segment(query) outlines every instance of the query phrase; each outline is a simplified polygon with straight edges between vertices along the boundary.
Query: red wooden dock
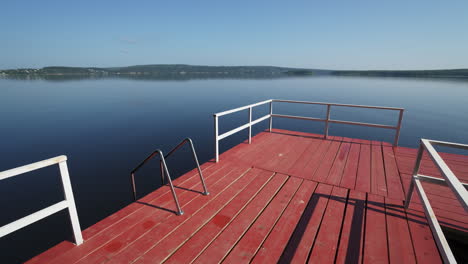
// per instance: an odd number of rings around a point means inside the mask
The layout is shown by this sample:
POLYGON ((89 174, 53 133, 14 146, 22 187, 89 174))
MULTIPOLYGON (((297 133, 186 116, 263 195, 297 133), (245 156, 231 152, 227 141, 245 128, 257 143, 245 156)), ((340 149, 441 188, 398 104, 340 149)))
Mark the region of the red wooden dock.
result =
MULTIPOLYGON (((441 263, 442 261, 418 198, 414 199, 409 210, 403 208, 404 195, 408 187, 416 156, 416 150, 402 147, 393 147, 388 143, 331 136, 327 141, 318 135, 274 129, 272 133, 263 132, 252 138, 252 144, 242 143, 220 155, 220 163, 208 162, 201 166, 211 195, 205 197, 199 193, 202 189, 196 169, 173 181, 185 215, 177 216, 171 211, 176 209, 169 189, 166 185, 83 231, 85 241, 80 247, 66 241, 31 259, 28 263, 217 263, 291 263, 359 263, 441 263)), ((423 183, 441 225, 459 231, 468 232, 468 217, 448 187, 423 183)), ((468 156, 442 154, 448 165, 463 182, 468 182, 468 156)), ((432 162, 425 156, 420 173, 432 176, 440 176, 432 162)))

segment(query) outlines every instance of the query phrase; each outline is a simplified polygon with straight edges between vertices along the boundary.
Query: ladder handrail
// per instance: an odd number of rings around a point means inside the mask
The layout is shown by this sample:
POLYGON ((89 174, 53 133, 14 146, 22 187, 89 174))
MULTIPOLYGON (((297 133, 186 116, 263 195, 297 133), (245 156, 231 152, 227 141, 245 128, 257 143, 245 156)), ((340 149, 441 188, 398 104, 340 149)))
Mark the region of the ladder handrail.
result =
MULTIPOLYGON (((204 191, 202 194, 205 195, 209 195, 209 192, 206 186, 202 172, 198 159, 192 139, 187 137, 183 140, 167 154, 166 154, 164 158, 166 159, 172 155, 175 152, 187 143, 189 143, 194 161, 196 164, 197 168, 200 178, 204 191)), ((164 177, 161 178, 164 180, 164 177)))
POLYGON ((176 194, 175 191, 167 166, 165 161, 163 152, 159 149, 158 149, 154 151, 144 160, 134 169, 132 170, 131 175, 131 181, 133 189, 134 200, 136 201, 137 200, 136 195, 136 187, 134 177, 135 173, 145 164, 150 160, 157 155, 159 155, 161 159, 163 169, 165 170, 166 174, 165 174, 168 180, 171 191, 176 205, 177 211, 178 209, 177 215, 181 215, 184 213, 181 208, 176 194))
POLYGON ((209 195, 202 173, 198 160, 194 146, 192 141, 190 138, 186 138, 182 141, 175 147, 166 155, 163 154, 162 150, 158 149, 154 151, 149 155, 138 165, 131 171, 131 181, 134 199, 134 201, 137 201, 136 192, 135 177, 135 173, 142 167, 150 160, 156 156, 160 156, 160 163, 162 183, 164 184, 164 176, 166 176, 178 211, 177 214, 181 215, 184 213, 180 206, 168 169, 167 165, 165 160, 181 147, 189 141, 191 148, 194 160, 196 163, 197 167, 204 190, 203 195, 209 195))

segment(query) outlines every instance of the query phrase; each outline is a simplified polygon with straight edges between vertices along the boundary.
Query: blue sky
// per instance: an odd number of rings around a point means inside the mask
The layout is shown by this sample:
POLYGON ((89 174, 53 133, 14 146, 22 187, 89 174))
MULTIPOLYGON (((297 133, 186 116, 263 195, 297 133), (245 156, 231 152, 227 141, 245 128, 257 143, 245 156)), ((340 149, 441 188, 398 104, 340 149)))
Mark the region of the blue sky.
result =
POLYGON ((335 69, 415 69, 468 68, 468 0, 434 1, 402 1, 398 0, 386 1, 272 1, 205 1, 201 0, 183 1, 48 1, 3 1, 0 10, 0 69, 23 67, 40 67, 54 65, 81 66, 121 66, 143 64, 169 64, 178 63, 204 65, 267 65, 335 69))

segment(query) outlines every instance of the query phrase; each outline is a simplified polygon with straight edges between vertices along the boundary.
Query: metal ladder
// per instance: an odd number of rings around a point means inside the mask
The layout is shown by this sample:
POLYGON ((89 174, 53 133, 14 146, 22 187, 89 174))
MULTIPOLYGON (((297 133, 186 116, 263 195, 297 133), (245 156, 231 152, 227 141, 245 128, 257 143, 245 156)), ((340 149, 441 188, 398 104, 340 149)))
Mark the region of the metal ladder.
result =
POLYGON ((134 201, 138 200, 136 196, 135 173, 150 160, 156 156, 159 156, 160 158, 161 180, 163 185, 165 184, 164 178, 166 178, 168 182, 178 211, 175 213, 178 215, 183 215, 184 213, 180 206, 170 175, 168 169, 167 165, 165 160, 184 145, 189 142, 192 152, 193 158, 197 166, 198 171, 202 185, 204 190, 203 195, 209 195, 209 193, 205 183, 196 153, 192 140, 189 138, 185 138, 165 156, 160 149, 154 151, 136 167, 131 171, 131 180, 133 191, 134 201))

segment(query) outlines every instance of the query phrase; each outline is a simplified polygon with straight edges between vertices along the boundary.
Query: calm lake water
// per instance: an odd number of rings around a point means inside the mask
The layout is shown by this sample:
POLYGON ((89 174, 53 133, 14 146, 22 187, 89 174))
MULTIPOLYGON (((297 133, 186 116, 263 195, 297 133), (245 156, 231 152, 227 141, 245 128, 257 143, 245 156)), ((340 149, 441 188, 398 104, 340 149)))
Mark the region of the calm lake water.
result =
MULTIPOLYGON (((68 156, 70 174, 81 224, 83 229, 130 203, 132 199, 129 172, 152 151, 159 147, 166 152, 187 136, 194 140, 201 164, 213 157, 213 113, 272 98, 297 100, 400 107, 406 108, 399 145, 417 148, 419 138, 425 138, 468 143, 468 81, 457 80, 341 77, 310 77, 277 79, 230 79, 167 81, 108 79, 65 81, 25 80, 0 80, 0 171, 63 154, 68 156)), ((58 165, 5 180, 0 182, 0 227, 10 222, 61 200, 62 196, 58 165)), ((65 239, 70 238, 71 231, 67 213, 63 211, 26 228, 0 239, 0 263, 12 263, 24 261, 65 239)), ((332 118, 394 125, 397 121, 398 112, 337 107, 332 109, 332 118)), ((344 125, 331 125, 330 134, 335 135, 392 142, 395 131, 344 125)), ((154 161, 137 175, 137 188, 140 197, 158 187, 160 183, 158 162, 154 161)), ((282 104, 274 104, 274 113, 320 117, 325 117, 326 108, 321 106, 282 104)), ((322 133, 324 124, 307 121, 274 119, 273 126, 277 128, 322 133)), ((172 174, 175 178, 195 166, 185 149, 167 161, 172 174)), ((247 110, 220 119, 220 134, 247 122, 247 110)), ((247 138, 246 130, 221 142, 221 151, 226 150, 247 138)), ((269 109, 267 105, 254 109, 254 118, 265 115, 269 109)), ((264 121, 254 128, 255 134, 267 127, 268 121, 264 121)))

